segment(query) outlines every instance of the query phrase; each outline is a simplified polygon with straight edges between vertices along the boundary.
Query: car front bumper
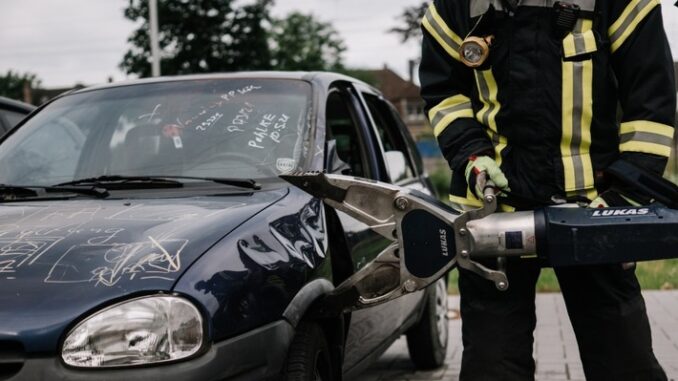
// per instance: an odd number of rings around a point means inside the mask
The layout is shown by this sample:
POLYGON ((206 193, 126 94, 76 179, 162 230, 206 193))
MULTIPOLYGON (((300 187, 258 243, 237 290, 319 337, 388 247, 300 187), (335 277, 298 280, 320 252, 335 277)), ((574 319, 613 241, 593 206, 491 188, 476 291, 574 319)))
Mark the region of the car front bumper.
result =
POLYGON ((145 381, 220 380, 236 381, 277 379, 282 369, 289 345, 294 334, 294 328, 286 321, 280 320, 225 341, 213 344, 207 352, 196 358, 184 361, 162 365, 139 367, 108 369, 86 370, 67 367, 58 359, 53 357, 28 358, 17 373, 5 380, 10 381, 68 380, 77 381, 115 380, 128 381, 145 381))

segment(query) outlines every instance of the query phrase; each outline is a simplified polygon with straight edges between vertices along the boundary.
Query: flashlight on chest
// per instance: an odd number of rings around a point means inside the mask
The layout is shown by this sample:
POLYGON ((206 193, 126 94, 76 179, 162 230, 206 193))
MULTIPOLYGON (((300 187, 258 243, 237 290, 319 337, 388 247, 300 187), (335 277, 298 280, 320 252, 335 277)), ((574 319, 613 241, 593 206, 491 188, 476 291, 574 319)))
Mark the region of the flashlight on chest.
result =
POLYGON ((459 54, 462 63, 469 67, 474 68, 478 67, 484 64, 489 56, 490 50, 494 36, 490 35, 485 37, 469 36, 463 41, 459 49, 459 54))

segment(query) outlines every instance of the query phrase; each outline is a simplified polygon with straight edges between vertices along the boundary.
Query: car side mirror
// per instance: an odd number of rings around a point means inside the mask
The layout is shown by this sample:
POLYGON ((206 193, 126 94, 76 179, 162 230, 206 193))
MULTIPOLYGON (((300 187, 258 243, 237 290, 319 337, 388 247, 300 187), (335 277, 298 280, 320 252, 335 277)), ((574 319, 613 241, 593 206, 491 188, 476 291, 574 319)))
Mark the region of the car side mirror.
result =
POLYGON ((325 153, 325 168, 327 173, 347 175, 352 175, 350 166, 339 157, 337 150, 337 143, 334 139, 326 142, 325 153))
POLYGON ((407 178, 407 160, 404 154, 400 151, 386 151, 385 154, 385 162, 386 166, 391 182, 395 183, 399 181, 407 178))

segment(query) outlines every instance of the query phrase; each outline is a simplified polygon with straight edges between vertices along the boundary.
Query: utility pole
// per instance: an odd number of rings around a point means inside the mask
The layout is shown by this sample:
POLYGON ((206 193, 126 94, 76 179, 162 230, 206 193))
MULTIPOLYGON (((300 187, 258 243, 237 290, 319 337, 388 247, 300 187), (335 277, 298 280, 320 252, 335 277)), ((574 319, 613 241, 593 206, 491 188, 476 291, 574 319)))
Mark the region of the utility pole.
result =
POLYGON ((150 32, 149 30, 150 38, 152 61, 152 76, 157 77, 161 75, 160 66, 160 53, 158 35, 158 21, 157 4, 157 0, 149 0, 150 26, 150 32))

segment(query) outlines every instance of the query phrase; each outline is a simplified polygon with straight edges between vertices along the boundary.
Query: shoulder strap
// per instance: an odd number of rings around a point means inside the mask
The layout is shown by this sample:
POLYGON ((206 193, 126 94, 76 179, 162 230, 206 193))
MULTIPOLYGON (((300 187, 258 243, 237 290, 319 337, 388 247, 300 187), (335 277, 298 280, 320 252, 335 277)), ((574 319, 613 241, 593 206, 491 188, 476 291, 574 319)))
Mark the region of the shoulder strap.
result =
MULTIPOLYGON (((503 11, 507 8, 504 5, 502 0, 470 0, 470 17, 475 18, 485 14, 492 5, 496 11, 503 11)), ((596 0, 567 0, 562 3, 568 3, 577 5, 584 14, 592 14, 595 10, 596 0)), ((518 3, 519 6, 541 7, 552 8, 561 0, 520 0, 518 3)))
POLYGON ((470 0, 470 18, 472 19, 480 16, 488 12, 491 6, 498 11, 504 11, 504 7, 502 1, 503 0, 470 0))
POLYGON ((519 5, 523 6, 542 7, 553 8, 557 2, 574 4, 578 6, 581 11, 588 12, 594 12, 595 8, 596 0, 568 0, 564 1, 556 0, 521 0, 519 5))

